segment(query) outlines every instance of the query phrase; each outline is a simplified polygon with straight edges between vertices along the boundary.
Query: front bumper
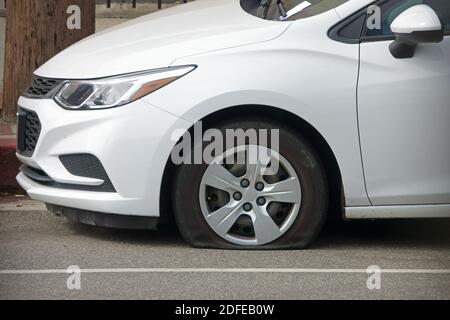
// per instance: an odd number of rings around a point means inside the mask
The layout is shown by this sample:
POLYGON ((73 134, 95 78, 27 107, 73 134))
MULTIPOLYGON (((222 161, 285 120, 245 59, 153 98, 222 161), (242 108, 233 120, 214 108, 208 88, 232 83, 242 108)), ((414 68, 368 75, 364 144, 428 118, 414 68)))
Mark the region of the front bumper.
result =
POLYGON ((47 204, 47 208, 50 212, 59 217, 64 217, 72 221, 98 227, 140 230, 157 230, 160 219, 156 217, 150 217, 136 216, 101 213, 71 208, 69 208, 47 204))
POLYGON ((40 119, 41 129, 33 154, 29 156, 17 154, 18 159, 26 166, 44 171, 56 184, 51 186, 39 182, 22 173, 17 176, 17 181, 27 192, 31 198, 55 205, 97 212, 138 216, 159 216, 160 191, 164 169, 170 156, 171 151, 175 143, 172 134, 175 130, 187 130, 191 124, 142 100, 114 109, 86 111, 71 111, 60 108, 52 99, 31 99, 20 97, 19 108, 35 112, 40 119), (94 156, 100 161, 116 192, 86 191, 87 187, 94 188, 102 184, 103 180, 71 174, 61 161, 60 156, 86 154, 94 156), (72 188, 59 188, 58 185, 70 185, 72 188))

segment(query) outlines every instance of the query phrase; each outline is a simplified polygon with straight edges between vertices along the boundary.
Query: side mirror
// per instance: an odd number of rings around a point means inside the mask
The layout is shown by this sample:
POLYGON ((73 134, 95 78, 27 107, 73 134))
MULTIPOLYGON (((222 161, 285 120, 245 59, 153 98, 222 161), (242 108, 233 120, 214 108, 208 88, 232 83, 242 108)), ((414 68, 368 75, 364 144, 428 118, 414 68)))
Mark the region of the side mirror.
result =
POLYGON ((402 13, 392 22, 391 27, 392 32, 396 35, 396 39, 390 46, 390 51, 395 58, 412 58, 414 55, 418 44, 433 43, 438 43, 442 41, 444 37, 444 29, 440 20, 435 11, 427 5, 421 4, 412 7, 406 10, 402 13))

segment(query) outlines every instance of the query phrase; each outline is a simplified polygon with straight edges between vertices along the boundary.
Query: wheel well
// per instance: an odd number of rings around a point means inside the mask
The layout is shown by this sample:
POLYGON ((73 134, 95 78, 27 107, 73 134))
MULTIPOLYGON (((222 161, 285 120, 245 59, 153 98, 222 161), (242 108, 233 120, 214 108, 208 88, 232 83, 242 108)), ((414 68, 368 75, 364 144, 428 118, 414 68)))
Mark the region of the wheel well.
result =
MULTIPOLYGON (((203 128, 211 128, 214 124, 231 118, 253 116, 258 115, 258 118, 266 118, 284 123, 300 133, 313 145, 322 161, 326 171, 329 188, 329 218, 341 218, 344 203, 342 181, 341 173, 336 159, 330 147, 324 138, 316 129, 303 119, 292 113, 275 107, 255 105, 244 105, 223 109, 207 116, 201 120, 203 123, 203 128)), ((165 169, 161 186, 160 203, 161 222, 170 222, 173 216, 171 202, 172 186, 173 178, 177 167, 168 159, 165 169)))

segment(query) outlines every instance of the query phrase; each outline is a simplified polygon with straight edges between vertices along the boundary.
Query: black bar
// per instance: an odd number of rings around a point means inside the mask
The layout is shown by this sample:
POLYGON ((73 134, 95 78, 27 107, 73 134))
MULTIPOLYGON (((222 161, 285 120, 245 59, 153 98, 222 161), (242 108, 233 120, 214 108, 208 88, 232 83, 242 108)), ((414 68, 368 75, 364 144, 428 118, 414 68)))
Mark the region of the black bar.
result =
POLYGON ((26 112, 20 109, 19 108, 17 115, 18 115, 17 124, 17 150, 22 152, 25 148, 25 140, 26 116, 27 116, 26 112))
MULTIPOLYGON (((331 309, 335 314, 345 314, 349 319, 364 318, 359 311, 370 310, 372 318, 385 319, 387 313, 393 314, 397 311, 402 314, 403 318, 417 314, 424 310, 433 310, 438 313, 441 309, 444 315, 448 310, 449 301, 381 301, 342 301, 264 301, 260 300, 252 301, 216 301, 212 300, 202 301, 194 300, 180 301, 112 301, 27 301, 0 301, 0 305, 3 312, 8 312, 8 309, 16 315, 28 316, 30 309, 35 314, 47 315, 49 308, 57 308, 63 310, 69 310, 76 318, 85 316, 87 307, 90 314, 106 316, 110 314, 122 318, 138 315, 150 311, 159 316, 150 318, 173 319, 179 320, 186 319, 240 319, 281 319, 302 318, 293 316, 299 313, 306 314, 311 313, 318 317, 328 317, 331 309), (209 308, 206 316, 199 313, 185 312, 194 308, 209 308), (261 306, 273 306, 272 312, 261 312, 261 306), (355 311, 357 315, 351 316, 355 311), (248 308, 252 305, 256 308, 248 308)), ((151 299, 153 297, 148 293, 147 298, 151 299)))
POLYGON ((20 173, 21 172, 31 179, 41 183, 46 183, 53 182, 53 180, 41 170, 37 170, 28 166, 24 165, 22 165, 19 169, 20 173))

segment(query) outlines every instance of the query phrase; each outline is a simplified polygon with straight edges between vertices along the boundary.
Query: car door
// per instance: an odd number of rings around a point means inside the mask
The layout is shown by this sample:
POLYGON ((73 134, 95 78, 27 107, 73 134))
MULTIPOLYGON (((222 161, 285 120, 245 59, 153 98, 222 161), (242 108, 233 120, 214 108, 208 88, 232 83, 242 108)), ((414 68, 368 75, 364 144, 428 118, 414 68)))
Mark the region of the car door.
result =
POLYGON ((381 12, 381 28, 364 31, 360 47, 360 69, 358 89, 358 112, 361 149, 368 195, 373 205, 401 205, 446 204, 450 203, 450 17, 450 1, 444 0, 390 0, 378 2, 381 12), (433 8, 439 16, 446 29, 446 35, 442 43, 419 45, 413 58, 403 59, 395 59, 388 48, 395 38, 390 29, 391 22, 403 11, 416 4, 426 4, 433 8))

